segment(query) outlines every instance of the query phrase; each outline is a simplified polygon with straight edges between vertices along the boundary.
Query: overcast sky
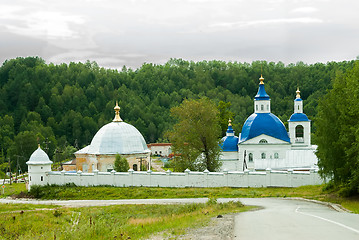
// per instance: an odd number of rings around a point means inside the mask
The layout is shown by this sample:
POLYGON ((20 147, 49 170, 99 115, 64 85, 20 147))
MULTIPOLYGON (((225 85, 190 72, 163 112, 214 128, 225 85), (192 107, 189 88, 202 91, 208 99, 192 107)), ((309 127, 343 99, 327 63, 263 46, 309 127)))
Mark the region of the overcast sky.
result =
POLYGON ((162 64, 172 58, 179 58, 196 61, 207 60, 218 60, 248 62, 256 60, 281 61, 287 64, 301 61, 308 63, 349 60, 355 59, 359 54, 359 0, 203 0, 58 0, 54 1, 36 0, 0 0, 0 64, 7 59, 23 56, 40 56, 48 63, 96 61, 100 66, 121 69, 123 65, 134 68, 140 67, 144 62, 162 64))

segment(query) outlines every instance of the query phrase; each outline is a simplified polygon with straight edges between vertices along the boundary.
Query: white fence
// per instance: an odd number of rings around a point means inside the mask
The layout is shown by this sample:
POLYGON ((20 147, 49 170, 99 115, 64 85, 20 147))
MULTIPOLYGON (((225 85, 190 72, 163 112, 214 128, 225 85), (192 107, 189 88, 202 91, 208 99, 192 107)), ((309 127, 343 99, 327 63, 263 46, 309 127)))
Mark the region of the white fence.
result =
POLYGON ((157 187, 296 187, 306 185, 315 185, 322 184, 323 180, 319 176, 318 172, 313 169, 307 172, 290 170, 286 171, 273 171, 269 169, 263 172, 251 172, 247 170, 243 172, 233 172, 229 171, 221 172, 211 172, 207 171, 201 172, 194 172, 187 170, 183 173, 177 173, 169 171, 165 172, 154 172, 150 171, 144 172, 138 172, 131 169, 127 172, 100 172, 96 170, 92 173, 83 173, 79 171, 76 173, 69 173, 65 171, 57 172, 47 172, 43 182, 41 182, 41 185, 51 184, 64 185, 69 183, 73 183, 79 186, 89 186, 108 185, 122 187, 136 186, 157 187))

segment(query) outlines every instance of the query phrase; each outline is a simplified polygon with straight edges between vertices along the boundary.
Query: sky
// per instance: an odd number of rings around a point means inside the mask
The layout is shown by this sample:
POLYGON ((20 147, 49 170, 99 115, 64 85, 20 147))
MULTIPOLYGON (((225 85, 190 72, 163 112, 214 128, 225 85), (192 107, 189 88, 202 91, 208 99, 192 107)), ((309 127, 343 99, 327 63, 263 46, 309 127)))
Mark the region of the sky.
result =
POLYGON ((146 63, 163 64, 172 58, 180 58, 191 61, 214 60, 249 62, 260 60, 280 62, 287 64, 302 61, 309 64, 320 62, 352 60, 359 56, 359 0, 353 0, 145 0, 30 0, 0 0, 0 65, 7 59, 30 56, 39 56, 49 63, 57 64, 75 62, 96 61, 101 67, 120 69, 125 66, 135 69, 146 63))

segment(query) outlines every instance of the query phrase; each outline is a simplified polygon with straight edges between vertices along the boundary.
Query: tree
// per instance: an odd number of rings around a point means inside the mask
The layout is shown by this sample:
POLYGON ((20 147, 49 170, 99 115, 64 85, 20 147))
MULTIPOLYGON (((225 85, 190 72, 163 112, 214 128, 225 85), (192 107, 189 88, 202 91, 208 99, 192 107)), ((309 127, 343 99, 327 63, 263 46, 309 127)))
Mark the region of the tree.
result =
POLYGON ((115 159, 114 166, 114 170, 117 172, 127 172, 129 169, 130 168, 128 163, 127 159, 119 154, 116 154, 115 159))
POLYGON ((219 112, 215 104, 207 98, 202 98, 198 100, 184 100, 182 104, 179 106, 171 108, 171 115, 180 121, 174 125, 173 130, 167 133, 169 139, 172 144, 175 156, 174 163, 174 169, 181 172, 187 168, 191 170, 197 170, 201 171, 207 169, 210 171, 214 171, 219 170, 220 166, 219 157, 220 152, 219 141, 221 130, 219 123, 219 112))
POLYGON ((230 102, 226 102, 220 101, 218 104, 219 115, 219 119, 221 128, 221 132, 222 136, 225 135, 226 132, 228 127, 228 123, 229 119, 233 120, 233 117, 234 115, 229 109, 231 105, 231 103, 230 102))
POLYGON ((350 195, 359 193, 359 124, 357 120, 359 117, 359 105, 358 107, 359 95, 358 93, 359 85, 358 81, 359 77, 359 63, 357 63, 353 69, 345 74, 338 74, 334 81, 333 88, 319 103, 318 108, 318 114, 315 122, 317 130, 315 136, 318 145, 317 154, 319 160, 318 164, 320 168, 320 172, 323 177, 329 177, 334 184, 341 187, 343 195, 350 195))

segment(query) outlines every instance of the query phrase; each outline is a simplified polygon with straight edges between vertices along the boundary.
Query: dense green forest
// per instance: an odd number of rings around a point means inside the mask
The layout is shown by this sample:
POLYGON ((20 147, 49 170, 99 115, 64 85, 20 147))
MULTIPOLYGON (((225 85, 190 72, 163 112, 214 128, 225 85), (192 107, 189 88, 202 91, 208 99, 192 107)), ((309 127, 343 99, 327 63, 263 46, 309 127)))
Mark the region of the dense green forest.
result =
POLYGON ((29 57, 7 60, 0 68, 0 150, 1 162, 8 158, 12 160, 14 168, 17 158, 25 170, 25 163, 39 142, 53 161, 60 161, 69 157, 74 149, 88 145, 99 128, 112 120, 114 116, 113 108, 117 99, 121 108, 121 116, 123 120, 135 126, 144 136, 148 143, 162 141, 164 132, 175 124, 170 115, 170 108, 178 105, 185 99, 195 99, 205 96, 211 99, 217 104, 221 101, 231 103, 230 111, 234 113, 233 124, 237 134, 241 131, 241 127, 245 120, 253 111, 253 98, 257 91, 260 74, 265 78, 266 90, 271 98, 272 110, 285 124, 293 111, 293 103, 296 87, 300 87, 302 99, 304 99, 304 110, 310 119, 315 119, 317 102, 331 87, 338 70, 343 73, 352 68, 354 61, 320 63, 309 65, 301 63, 285 65, 280 62, 257 61, 249 63, 214 61, 191 62, 178 59, 171 59, 165 65, 144 64, 138 69, 134 70, 123 67, 121 71, 101 68, 94 62, 62 64, 58 65, 48 64, 42 59, 37 57, 29 57))

